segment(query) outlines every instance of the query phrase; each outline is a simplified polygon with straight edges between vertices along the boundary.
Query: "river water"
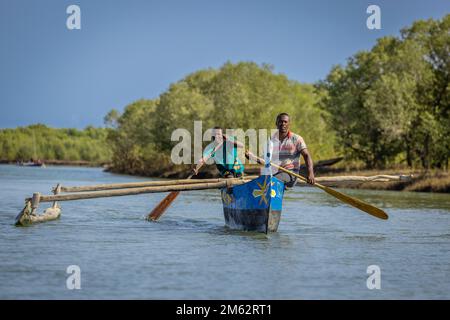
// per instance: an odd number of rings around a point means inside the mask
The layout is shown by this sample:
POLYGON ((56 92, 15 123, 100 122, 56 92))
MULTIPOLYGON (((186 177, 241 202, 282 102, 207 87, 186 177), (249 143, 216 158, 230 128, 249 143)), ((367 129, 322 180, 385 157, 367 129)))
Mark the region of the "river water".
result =
MULTIPOLYGON (((34 168, 0 165, 0 298, 7 299, 450 299, 450 195, 383 191, 341 190, 383 208, 391 216, 388 221, 379 220, 345 205, 318 189, 298 187, 286 193, 281 222, 277 233, 267 235, 255 233, 231 231, 225 228, 219 192, 215 190, 183 192, 158 223, 147 222, 144 217, 166 194, 155 194, 63 202, 61 219, 26 227, 14 227, 14 218, 23 207, 24 199, 34 192, 46 194, 59 182, 68 186, 145 180, 135 177, 106 173, 97 168, 58 167, 34 168), (81 289, 69 290, 66 284, 69 265, 79 265, 81 289), (372 265, 378 266, 380 272, 372 275, 366 271, 372 265), (367 282, 369 276, 372 284, 380 284, 380 289, 368 289, 367 282)), ((48 204, 42 203, 39 212, 48 204)))

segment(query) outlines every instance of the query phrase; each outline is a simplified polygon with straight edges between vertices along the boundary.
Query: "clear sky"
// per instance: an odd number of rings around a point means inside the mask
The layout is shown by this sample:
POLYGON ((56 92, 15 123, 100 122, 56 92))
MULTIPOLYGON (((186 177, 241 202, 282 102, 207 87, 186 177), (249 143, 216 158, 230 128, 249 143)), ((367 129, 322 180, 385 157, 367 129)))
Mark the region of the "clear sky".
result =
POLYGON ((334 64, 345 63, 347 58, 359 50, 370 49, 377 38, 387 35, 398 35, 400 29, 418 19, 441 18, 450 12, 450 0, 396 0, 384 1, 348 0, 344 1, 304 0, 285 1, 281 0, 144 0, 80 0, 76 1, 56 0, 0 0, 0 128, 22 126, 40 122, 55 127, 70 127, 83 128, 88 125, 102 126, 104 116, 112 107, 121 110, 128 104, 140 98, 154 98, 167 89, 170 84, 197 70, 210 67, 219 67, 227 61, 250 61, 273 64, 276 71, 301 82, 314 82, 324 78, 334 64), (81 30, 68 30, 66 26, 66 9, 71 3, 81 7, 81 30), (369 30, 366 26, 367 8, 371 3, 381 7, 381 30, 369 30))

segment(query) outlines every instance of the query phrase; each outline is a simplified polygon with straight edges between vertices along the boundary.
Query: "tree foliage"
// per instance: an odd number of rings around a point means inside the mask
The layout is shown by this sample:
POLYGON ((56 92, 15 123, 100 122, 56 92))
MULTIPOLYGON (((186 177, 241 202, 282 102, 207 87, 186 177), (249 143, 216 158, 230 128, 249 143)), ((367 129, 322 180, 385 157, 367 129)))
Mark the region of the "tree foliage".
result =
POLYGON ((111 156, 111 152, 106 142, 107 130, 102 128, 96 128, 89 126, 83 130, 71 129, 54 129, 41 124, 27 126, 14 129, 0 129, 0 159, 10 161, 35 159, 50 160, 79 160, 101 162, 109 161, 111 156))
POLYGON ((214 126, 220 126, 225 129, 265 129, 269 130, 275 128, 275 116, 281 112, 288 112, 291 116, 291 129, 304 137, 316 160, 334 156, 334 135, 328 128, 324 116, 324 111, 318 108, 319 96, 312 85, 299 83, 288 79, 284 74, 274 74, 272 66, 264 65, 260 66, 251 62, 234 63, 226 63, 219 69, 200 70, 171 85, 169 89, 154 100, 140 100, 126 107, 124 112, 117 120, 117 130, 112 131, 109 137, 114 149, 113 158, 114 166, 117 171, 132 173, 152 173, 152 167, 163 168, 170 160, 170 152, 175 143, 171 141, 171 133, 178 128, 185 128, 193 134, 194 121, 202 121, 203 131, 214 126))
POLYGON ((376 45, 369 51, 359 52, 350 58, 346 66, 335 66, 324 81, 320 82, 317 87, 322 94, 321 106, 329 113, 329 122, 336 132, 338 145, 342 146, 345 154, 355 159, 361 160, 369 167, 382 167, 404 160, 409 166, 420 165, 425 168, 436 167, 447 167, 450 153, 449 87, 450 73, 450 14, 440 20, 417 21, 411 27, 403 29, 400 37, 385 37, 378 40, 376 45))

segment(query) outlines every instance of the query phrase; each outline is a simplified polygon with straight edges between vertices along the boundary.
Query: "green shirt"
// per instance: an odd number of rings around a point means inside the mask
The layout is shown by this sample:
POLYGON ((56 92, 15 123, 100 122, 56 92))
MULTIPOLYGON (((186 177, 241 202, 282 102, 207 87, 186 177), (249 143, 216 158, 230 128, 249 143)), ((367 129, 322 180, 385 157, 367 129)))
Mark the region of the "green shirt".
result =
POLYGON ((229 173, 233 174, 235 176, 240 176, 244 171, 244 166, 241 162, 238 157, 237 147, 232 143, 226 140, 219 149, 213 152, 216 147, 217 146, 215 142, 210 143, 205 149, 203 153, 203 158, 208 158, 213 151, 212 157, 221 175, 224 176, 229 173))

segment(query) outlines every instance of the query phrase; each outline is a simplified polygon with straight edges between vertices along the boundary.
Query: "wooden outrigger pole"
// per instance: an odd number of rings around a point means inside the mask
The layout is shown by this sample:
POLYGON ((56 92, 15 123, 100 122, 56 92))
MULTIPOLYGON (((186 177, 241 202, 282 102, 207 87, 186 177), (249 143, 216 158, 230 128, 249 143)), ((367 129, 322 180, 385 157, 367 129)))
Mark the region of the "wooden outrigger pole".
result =
MULTIPOLYGON (((192 179, 170 180, 147 181, 141 182, 122 183, 110 184, 103 184, 84 186, 77 186, 71 187, 61 186, 61 192, 75 192, 96 191, 133 188, 146 187, 166 186, 175 185, 202 184, 200 183, 216 183, 231 179, 215 178, 211 179, 192 179)), ((245 180, 250 180, 255 178, 258 176, 245 176, 245 180)))
POLYGON ((35 223, 54 220, 59 218, 61 213, 61 209, 56 201, 66 201, 88 199, 134 195, 152 193, 195 190, 218 189, 226 187, 230 187, 248 182, 252 176, 243 178, 223 179, 183 180, 151 181, 135 183, 113 184, 106 184, 89 186, 73 187, 65 187, 58 184, 53 190, 54 195, 42 195, 39 193, 34 193, 32 197, 25 199, 25 207, 16 218, 15 226, 23 226, 35 223), (47 209, 40 215, 36 213, 41 202, 53 202, 53 206, 47 209), (73 192, 66 194, 59 194, 62 192, 73 192))
POLYGON ((36 197, 40 200, 37 202, 68 201, 73 200, 90 199, 108 197, 135 195, 149 193, 156 193, 178 191, 180 191, 214 189, 220 189, 220 188, 242 184, 250 180, 238 179, 228 179, 230 180, 210 183, 185 184, 161 186, 155 186, 136 188, 121 189, 101 191, 77 193, 53 195, 41 195, 38 193, 33 194, 33 198, 25 199, 31 201, 36 197))

